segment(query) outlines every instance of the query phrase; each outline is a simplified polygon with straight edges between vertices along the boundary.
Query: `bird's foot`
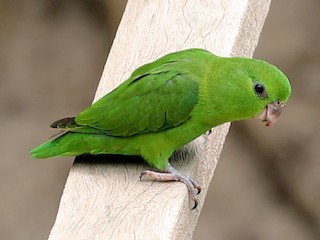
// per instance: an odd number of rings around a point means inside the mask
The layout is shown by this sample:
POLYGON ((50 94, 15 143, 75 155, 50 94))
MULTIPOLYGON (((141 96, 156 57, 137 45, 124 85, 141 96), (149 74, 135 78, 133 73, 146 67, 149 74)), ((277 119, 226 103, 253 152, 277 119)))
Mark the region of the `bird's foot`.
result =
POLYGON ((180 181, 184 183, 187 186, 189 194, 190 199, 194 204, 191 210, 195 209, 198 205, 198 201, 196 197, 201 191, 201 188, 199 184, 195 182, 192 178, 185 176, 174 168, 169 164, 168 164, 166 168, 163 172, 158 172, 150 170, 146 170, 142 172, 140 178, 141 180, 158 181, 162 182, 169 181, 180 181))

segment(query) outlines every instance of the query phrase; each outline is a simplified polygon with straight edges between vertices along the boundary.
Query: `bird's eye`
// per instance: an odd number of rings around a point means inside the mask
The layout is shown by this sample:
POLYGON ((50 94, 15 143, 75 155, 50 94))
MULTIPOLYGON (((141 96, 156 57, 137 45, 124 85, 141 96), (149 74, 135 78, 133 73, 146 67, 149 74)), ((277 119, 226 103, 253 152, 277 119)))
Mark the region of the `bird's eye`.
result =
POLYGON ((255 92, 258 96, 260 98, 265 98, 267 97, 267 93, 265 87, 262 83, 254 83, 253 87, 255 92))

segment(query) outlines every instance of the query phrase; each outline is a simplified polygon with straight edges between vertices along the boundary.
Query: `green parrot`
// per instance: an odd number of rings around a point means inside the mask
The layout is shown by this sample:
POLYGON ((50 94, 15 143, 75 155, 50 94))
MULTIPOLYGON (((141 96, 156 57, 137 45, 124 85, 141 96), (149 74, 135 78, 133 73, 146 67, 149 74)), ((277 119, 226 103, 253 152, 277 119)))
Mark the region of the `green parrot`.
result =
POLYGON ((93 155, 104 154, 139 155, 156 171, 150 170, 142 171, 141 178, 145 180, 166 181, 181 181, 187 185, 191 199, 195 202, 194 209, 198 203, 196 197, 200 192, 201 188, 192 178, 185 176, 170 165, 169 160, 174 151, 201 135, 212 128, 223 123, 251 118, 256 116, 261 112, 260 118, 268 126, 276 122, 291 93, 291 86, 286 76, 274 66, 264 61, 253 59, 237 57, 227 58, 217 56, 208 51, 201 49, 189 49, 172 53, 160 58, 153 62, 142 66, 135 70, 129 78, 114 90, 106 95, 75 117, 64 118, 53 123, 51 127, 64 131, 59 136, 35 148, 31 152, 32 158, 48 158, 58 156, 76 156, 89 153, 93 155))

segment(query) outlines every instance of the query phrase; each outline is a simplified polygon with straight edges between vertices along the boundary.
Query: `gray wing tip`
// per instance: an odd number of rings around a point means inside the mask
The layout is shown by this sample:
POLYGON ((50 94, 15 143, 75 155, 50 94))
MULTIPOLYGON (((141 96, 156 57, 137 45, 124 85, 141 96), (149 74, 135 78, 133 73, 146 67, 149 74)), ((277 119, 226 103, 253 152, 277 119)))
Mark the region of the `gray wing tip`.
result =
POLYGON ((51 124, 50 127, 53 128, 66 128, 67 125, 71 123, 71 124, 75 124, 75 117, 67 117, 69 118, 64 118, 56 121, 51 124))

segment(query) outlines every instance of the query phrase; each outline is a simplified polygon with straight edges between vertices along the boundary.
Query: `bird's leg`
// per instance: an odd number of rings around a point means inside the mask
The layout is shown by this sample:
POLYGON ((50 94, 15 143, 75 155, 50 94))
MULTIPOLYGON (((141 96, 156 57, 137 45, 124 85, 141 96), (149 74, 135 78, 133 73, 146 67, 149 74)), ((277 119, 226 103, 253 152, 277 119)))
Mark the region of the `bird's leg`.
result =
POLYGON ((142 180, 146 180, 161 181, 159 182, 166 181, 180 181, 184 183, 187 186, 190 198, 194 203, 194 205, 192 209, 196 208, 198 204, 198 200, 196 199, 196 195, 197 195, 201 192, 201 188, 199 184, 197 184, 194 180, 189 177, 185 176, 177 170, 174 168, 168 163, 168 164, 164 171, 162 172, 153 171, 149 170, 146 170, 141 173, 140 179, 142 180))

